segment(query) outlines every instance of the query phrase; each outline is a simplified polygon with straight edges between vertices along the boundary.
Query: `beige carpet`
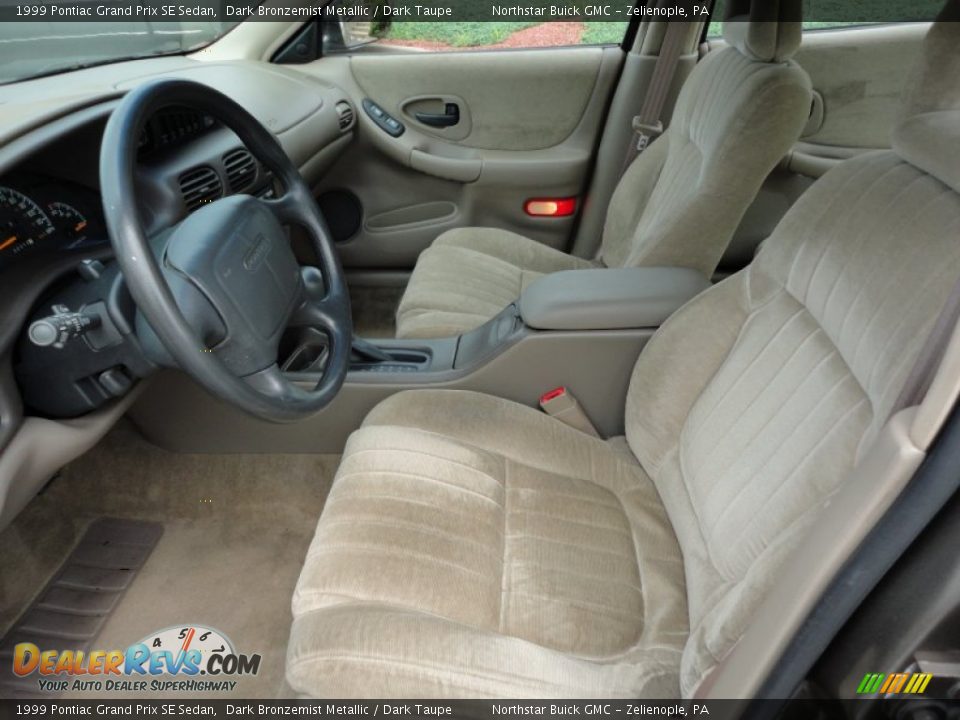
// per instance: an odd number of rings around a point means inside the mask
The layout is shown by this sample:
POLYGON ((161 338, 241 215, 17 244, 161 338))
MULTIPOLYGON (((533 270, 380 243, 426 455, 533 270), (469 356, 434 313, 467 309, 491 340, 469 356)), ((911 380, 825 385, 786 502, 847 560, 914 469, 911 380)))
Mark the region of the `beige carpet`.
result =
POLYGON ((340 457, 331 455, 177 455, 149 445, 125 423, 113 431, 99 446, 70 465, 0 536, 0 628, 7 629, 61 564, 92 519, 107 516, 156 520, 166 525, 163 538, 94 643, 96 649, 124 648, 157 630, 174 625, 204 624, 217 629, 230 638, 238 652, 263 656, 258 676, 240 679, 233 694, 213 693, 211 697, 272 697, 283 691, 283 661, 291 619, 289 599, 340 457))

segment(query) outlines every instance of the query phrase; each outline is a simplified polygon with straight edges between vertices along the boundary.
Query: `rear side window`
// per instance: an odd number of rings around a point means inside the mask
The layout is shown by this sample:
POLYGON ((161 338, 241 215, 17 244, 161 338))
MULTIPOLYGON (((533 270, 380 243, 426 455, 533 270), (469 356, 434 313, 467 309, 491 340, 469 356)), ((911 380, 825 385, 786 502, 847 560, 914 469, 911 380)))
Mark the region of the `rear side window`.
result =
MULTIPOLYGON (((805 32, 837 28, 867 27, 872 25, 905 22, 932 21, 943 7, 943 0, 803 0, 804 16, 803 27, 805 32)), ((725 14, 726 0, 716 0, 707 36, 713 38, 722 36, 722 19, 725 14)))

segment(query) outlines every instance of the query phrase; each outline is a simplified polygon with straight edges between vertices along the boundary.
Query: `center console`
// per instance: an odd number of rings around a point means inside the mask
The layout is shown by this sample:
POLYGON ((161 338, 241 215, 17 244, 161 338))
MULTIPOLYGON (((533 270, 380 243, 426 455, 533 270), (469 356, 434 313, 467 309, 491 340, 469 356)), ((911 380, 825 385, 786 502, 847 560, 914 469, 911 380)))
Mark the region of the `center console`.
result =
MULTIPOLYGON (((700 273, 687 268, 667 267, 640 268, 575 270, 549 274, 532 283, 517 302, 508 306, 498 315, 478 328, 461 336, 426 340, 395 339, 355 340, 351 370, 353 382, 390 381, 393 374, 404 374, 406 381, 437 382, 437 374, 454 373, 478 366, 515 343, 539 331, 568 331, 641 330, 657 328, 677 309, 710 285, 700 273), (410 378, 409 373, 417 373, 420 377, 410 378)), ((311 381, 322 371, 325 357, 325 337, 313 330, 301 331, 299 344, 290 352, 281 368, 311 381)))
MULTIPOLYGON (((562 385, 576 396, 603 438, 623 434, 623 405, 635 361, 649 338, 671 314, 710 285, 707 280, 694 271, 677 267, 646 268, 579 270, 554 273, 534 281, 519 299, 482 326, 460 336, 434 339, 397 339, 355 340, 351 367, 341 392, 325 410, 309 420, 292 425, 276 426, 251 418, 225 404, 196 397, 202 390, 180 373, 164 373, 150 385, 130 414, 153 443, 182 452, 341 452, 348 435, 358 427, 374 404, 399 391, 420 388, 438 388, 480 391, 536 407, 540 394, 562 385)), ((312 387, 320 379, 326 359, 325 336, 312 330, 302 330, 284 339, 281 354, 283 370, 296 382, 312 387)))

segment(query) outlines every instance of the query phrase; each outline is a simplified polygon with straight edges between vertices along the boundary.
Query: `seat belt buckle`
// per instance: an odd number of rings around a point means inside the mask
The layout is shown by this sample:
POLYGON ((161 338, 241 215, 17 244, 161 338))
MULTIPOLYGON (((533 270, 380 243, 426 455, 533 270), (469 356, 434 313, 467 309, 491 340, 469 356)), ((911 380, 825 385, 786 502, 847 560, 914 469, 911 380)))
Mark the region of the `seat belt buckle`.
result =
POLYGON ((592 437, 600 438, 599 434, 587 415, 573 395, 563 385, 543 394, 539 402, 541 409, 548 415, 592 437))
POLYGON ((644 151, 648 146, 652 142, 663 133, 663 124, 659 120, 652 124, 642 122, 640 116, 635 116, 632 121, 632 128, 637 136, 637 143, 636 148, 638 153, 644 151))

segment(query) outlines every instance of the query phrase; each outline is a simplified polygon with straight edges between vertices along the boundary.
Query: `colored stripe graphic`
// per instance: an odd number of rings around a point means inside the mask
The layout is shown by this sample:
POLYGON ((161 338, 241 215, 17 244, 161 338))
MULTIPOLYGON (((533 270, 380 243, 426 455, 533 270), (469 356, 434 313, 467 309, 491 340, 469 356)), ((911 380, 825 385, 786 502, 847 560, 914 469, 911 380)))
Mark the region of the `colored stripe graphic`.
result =
POLYGON ((867 673, 863 678, 856 691, 857 694, 880 694, 884 695, 907 694, 923 694, 933 677, 931 673, 894 673, 889 675, 882 673, 867 673))
POLYGON ((872 673, 868 673, 864 677, 857 689, 857 694, 872 694, 878 691, 885 676, 884 674, 872 673))
POLYGON ((917 673, 912 675, 910 680, 903 693, 910 694, 918 694, 923 693, 932 676, 931 674, 917 673))
POLYGON ((885 681, 882 685, 878 692, 884 694, 890 691, 891 684, 897 680, 899 676, 898 674, 894 674, 887 676, 885 681))
POLYGON ((897 678, 896 682, 891 685, 889 692, 892 693, 900 693, 908 678, 908 675, 905 673, 898 673, 894 676, 897 678))

